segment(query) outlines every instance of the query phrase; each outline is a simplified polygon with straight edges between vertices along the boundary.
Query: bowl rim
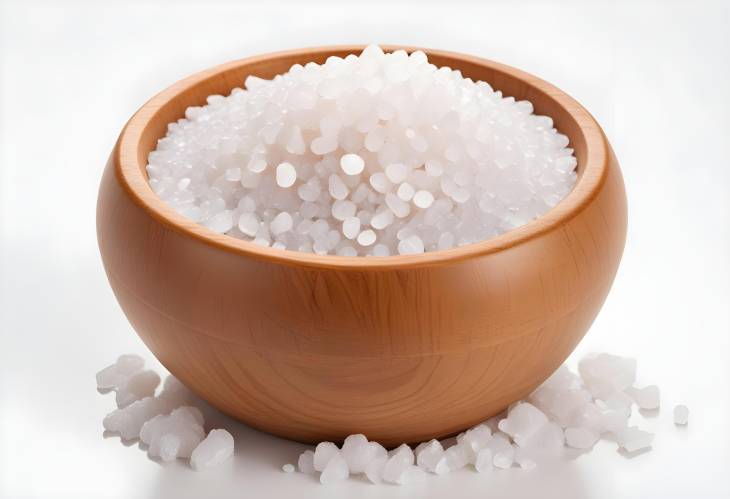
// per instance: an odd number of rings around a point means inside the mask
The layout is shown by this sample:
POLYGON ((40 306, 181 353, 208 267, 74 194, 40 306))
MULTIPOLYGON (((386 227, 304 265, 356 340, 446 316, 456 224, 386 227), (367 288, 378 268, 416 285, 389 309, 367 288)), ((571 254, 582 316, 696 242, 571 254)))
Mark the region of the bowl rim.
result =
POLYGON ((324 255, 264 247, 244 240, 218 233, 181 215, 155 194, 147 180, 146 165, 140 165, 139 149, 148 124, 168 102, 190 88, 219 74, 242 66, 279 58, 302 58, 334 52, 349 52, 357 55, 366 45, 331 45, 274 52, 232 61, 211 67, 180 80, 157 94, 144 104, 129 120, 122 131, 112 154, 116 178, 133 201, 156 220, 179 234, 224 251, 274 263, 308 268, 366 270, 392 270, 450 264, 498 252, 529 241, 563 225, 580 213, 598 194, 607 176, 609 165, 609 148, 602 130, 591 114, 574 99, 553 85, 517 68, 479 57, 455 52, 399 45, 380 45, 387 52, 402 49, 408 51, 421 50, 428 54, 487 67, 518 79, 548 95, 571 116, 576 123, 585 143, 585 160, 573 189, 557 205, 528 223, 486 240, 444 250, 426 252, 422 254, 375 257, 324 255))

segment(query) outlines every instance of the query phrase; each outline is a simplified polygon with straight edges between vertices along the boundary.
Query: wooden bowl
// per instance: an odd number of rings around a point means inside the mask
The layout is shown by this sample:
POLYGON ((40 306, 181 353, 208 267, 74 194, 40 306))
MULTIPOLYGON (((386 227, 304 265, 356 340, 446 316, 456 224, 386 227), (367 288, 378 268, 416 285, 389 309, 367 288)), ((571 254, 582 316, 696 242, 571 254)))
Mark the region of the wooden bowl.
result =
POLYGON ((432 63, 460 69, 466 77, 486 81, 506 95, 533 102, 536 113, 551 116, 557 128, 568 136, 578 160, 578 184, 557 206, 533 222, 489 240, 458 248, 419 255, 375 258, 324 256, 266 248, 213 232, 177 214, 155 195, 146 181, 147 156, 166 131, 167 124, 184 116, 185 107, 204 104, 209 94, 227 94, 252 74, 269 79, 292 65, 360 52, 361 46, 336 46, 282 52, 226 63, 184 79, 155 96, 134 115, 123 130, 107 164, 100 187, 97 211, 98 244, 110 283, 130 323, 160 361, 196 393, 222 411, 263 431, 301 441, 341 440, 350 433, 362 433, 388 446, 448 435, 485 420, 532 391, 564 361, 591 325, 611 286, 624 246, 627 220, 625 192, 618 163, 600 126, 576 101, 552 85, 519 70, 477 57, 425 49, 432 63))

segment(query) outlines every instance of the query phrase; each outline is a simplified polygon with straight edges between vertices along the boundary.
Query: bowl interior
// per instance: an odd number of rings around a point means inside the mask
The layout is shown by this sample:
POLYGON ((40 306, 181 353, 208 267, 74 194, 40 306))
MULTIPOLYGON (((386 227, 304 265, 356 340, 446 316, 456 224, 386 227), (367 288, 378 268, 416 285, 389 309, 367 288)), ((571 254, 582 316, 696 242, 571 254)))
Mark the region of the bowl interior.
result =
MULTIPOLYGON (((607 152, 599 127, 587 111, 568 95, 545 81, 512 67, 472 56, 422 48, 432 64, 461 70, 465 77, 488 82, 495 89, 518 100, 532 101, 535 113, 550 116, 559 131, 568 136, 576 157, 578 178, 572 192, 553 208, 535 220, 494 238, 449 250, 429 252, 424 254, 373 258, 326 256, 263 248, 246 241, 215 233, 202 226, 186 222, 153 193, 147 182, 146 168, 148 155, 167 131, 167 125, 183 117, 187 107, 205 105, 207 96, 214 94, 228 95, 235 87, 242 87, 247 76, 252 75, 268 79, 285 72, 294 64, 324 63, 329 56, 343 57, 361 52, 364 46, 335 46, 280 52, 223 64, 180 81, 154 97, 133 116, 120 138, 119 174, 129 190, 155 217, 174 228, 227 249, 288 263, 334 266, 390 266, 405 264, 428 264, 460 259, 509 247, 526 238, 534 237, 575 213, 594 195, 605 173, 607 152)), ((409 51, 418 49, 411 47, 384 46, 386 52, 404 48, 409 51)))

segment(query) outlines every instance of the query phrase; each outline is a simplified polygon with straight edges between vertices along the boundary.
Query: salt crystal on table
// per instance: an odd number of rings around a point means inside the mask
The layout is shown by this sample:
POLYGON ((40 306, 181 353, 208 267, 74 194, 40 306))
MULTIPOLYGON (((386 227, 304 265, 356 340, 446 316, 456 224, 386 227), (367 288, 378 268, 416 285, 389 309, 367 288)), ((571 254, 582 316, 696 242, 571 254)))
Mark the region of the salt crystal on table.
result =
POLYGON ((507 469, 511 467, 514 461, 515 453, 515 449, 513 446, 509 446, 502 449, 495 453, 493 457, 493 465, 498 468, 503 469, 507 469))
POLYGON ((515 405, 508 412, 508 417, 499 422, 499 429, 510 435, 517 445, 521 446, 526 445, 530 438, 540 430, 548 421, 547 416, 533 405, 527 402, 523 402, 515 405))
POLYGON ((178 406, 175 400, 166 398, 161 397, 148 397, 134 402, 126 407, 117 409, 106 416, 103 421, 103 425, 106 430, 119 434, 123 440, 130 440, 138 437, 141 429, 145 422, 160 414, 167 414, 178 406))
POLYGON ((625 391, 636 403, 639 408, 644 409, 657 409, 660 405, 660 393, 658 385, 650 385, 643 388, 628 387, 625 391))
POLYGON ((297 465, 300 472, 307 474, 315 473, 314 462, 314 452, 310 450, 306 450, 299 456, 297 465))
POLYGON ((675 406, 673 412, 673 419, 675 424, 680 425, 685 425, 688 423, 689 411, 688 407, 680 404, 675 406))
POLYGON ((632 385, 636 378, 636 360, 617 356, 605 353, 588 355, 579 362, 579 373, 586 386, 595 398, 605 398, 617 392, 621 392, 632 385))
POLYGON ((629 453, 651 447, 654 435, 651 433, 640 430, 636 427, 632 426, 614 432, 619 446, 623 448, 629 453))
POLYGON ((578 428, 565 428, 565 439, 568 446, 579 449, 588 449, 593 447, 600 437, 599 433, 588 428, 576 427, 578 428))
POLYGON ((116 402, 118 407, 125 407, 135 401, 154 395, 155 391, 161 380, 158 374, 150 370, 144 370, 136 373, 131 376, 127 380, 116 392, 116 402))
POLYGON ((457 437, 457 442, 465 447, 468 451, 469 462, 474 464, 478 452, 482 449, 486 447, 487 443, 492 439, 491 431, 488 426, 481 424, 468 430, 457 437))
POLYGON ((474 465, 476 470, 480 473, 488 472, 493 470, 493 457, 492 450, 488 448, 483 448, 477 453, 474 465))
POLYGON ((410 447, 403 443, 402 445, 390 452, 390 456, 383 469, 382 478, 384 481, 392 483, 397 483, 401 476, 408 468, 414 464, 415 458, 414 454, 410 447))
POLYGON ((438 465, 443 462, 445 465, 445 459, 444 450, 440 442, 433 438, 431 441, 420 444, 415 451, 417 465, 427 471, 435 473, 438 465))
POLYGON ((366 476, 370 482, 376 484, 381 482, 383 478, 383 472, 386 464, 389 459, 387 455, 382 455, 374 459, 366 466, 365 471, 366 476))
POLYGON ((321 442, 315 447, 313 464, 316 471, 322 472, 325 468, 330 459, 332 459, 335 455, 339 455, 340 452, 337 446, 331 442, 321 442))
POLYGON ((193 451, 190 458, 191 467, 196 471, 200 471, 214 467, 219 465, 231 457, 234 451, 234 440, 232 435, 227 431, 223 429, 214 429, 209 432, 207 436, 193 451))
POLYGON ((342 446, 341 453, 347 464, 350 473, 356 474, 364 472, 367 465, 381 453, 386 453, 385 449, 375 442, 368 442, 367 438, 361 434, 347 436, 342 446))
POLYGON ((532 449, 528 448, 514 447, 514 463, 518 466, 523 470, 529 470, 534 469, 537 465, 535 458, 539 453, 532 449))
POLYGON ((349 474, 347 463, 339 452, 333 454, 324 467, 320 476, 320 483, 325 484, 333 482, 345 480, 349 474))
POLYGON ((406 485, 421 479, 425 477, 425 472, 420 468, 412 464, 411 464, 402 472, 396 482, 399 485, 406 485))
POLYGON ((130 354, 126 354, 120 356, 115 363, 103 369, 96 374, 97 388, 101 390, 116 389, 122 387, 131 376, 144 368, 145 361, 139 356, 130 354))
POLYGON ((291 473, 295 471, 295 469, 294 465, 287 463, 282 466, 282 470, 286 473, 291 473))
POLYGON ((192 452, 205 437, 205 432, 202 426, 203 422, 203 417, 198 408, 188 406, 184 406, 174 410, 168 415, 159 415, 145 422, 140 431, 140 440, 148 446, 148 454, 153 457, 159 457, 165 461, 173 460, 178 457, 190 457, 192 452))
POLYGON ((465 445, 458 443, 446 449, 444 455, 448 469, 454 471, 462 468, 470 462, 470 457, 471 453, 469 448, 465 445))

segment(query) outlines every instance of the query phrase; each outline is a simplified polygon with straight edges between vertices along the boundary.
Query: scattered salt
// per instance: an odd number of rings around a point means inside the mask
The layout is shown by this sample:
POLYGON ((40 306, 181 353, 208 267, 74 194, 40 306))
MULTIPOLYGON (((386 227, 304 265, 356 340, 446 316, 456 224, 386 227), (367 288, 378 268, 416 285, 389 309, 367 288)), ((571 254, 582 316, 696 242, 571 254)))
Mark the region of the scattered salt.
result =
POLYGON ((190 463, 192 468, 197 471, 202 471, 219 465, 228 459, 233 455, 234 447, 234 440, 232 435, 224 429, 212 429, 205 438, 192 452, 190 459, 190 463))
MULTIPOLYGON (((363 475, 373 483, 385 482, 402 485, 421 479, 426 473, 441 475, 472 465, 480 474, 516 466, 524 470, 535 468, 539 455, 557 455, 565 445, 579 449, 591 449, 604 433, 612 435, 619 447, 631 454, 651 447, 655 435, 627 424, 634 405, 644 409, 659 407, 659 389, 654 385, 635 388, 636 364, 634 360, 606 354, 588 356, 580 361, 580 377, 562 366, 525 400, 512 404, 505 413, 499 414, 451 439, 441 442, 435 439, 419 444, 414 450, 404 444, 388 452, 384 447, 361 434, 349 435, 340 450, 333 442, 322 442, 313 450, 306 450, 298 458, 297 466, 285 464, 281 467, 284 472, 320 473, 319 479, 322 484, 345 480, 349 475, 363 475)), ((117 396, 128 386, 138 383, 148 395, 110 413, 104 420, 104 427, 127 440, 139 437, 148 447, 148 454, 164 461, 189 457, 192 468, 199 470, 220 464, 233 454, 233 437, 226 430, 212 430, 206 438, 203 428, 204 421, 201 411, 190 404, 196 400, 190 391, 173 376, 168 376, 159 395, 153 395, 159 380, 143 370, 144 360, 128 354, 97 374, 97 386, 117 390, 117 396)), ((675 424, 687 424, 689 411, 685 405, 677 405, 673 412, 675 424)), ((404 228, 401 237, 406 240, 413 236, 404 228)))
POLYGON ((138 400, 154 395, 156 389, 160 382, 160 377, 153 371, 149 370, 145 370, 136 373, 129 378, 116 392, 116 402, 118 407, 124 407, 138 400))
POLYGON ((124 385, 130 377, 144 368, 145 361, 140 356, 128 354, 120 356, 115 363, 103 369, 96 374, 97 388, 101 390, 118 389, 124 385))
POLYGON ((689 414, 689 410, 687 406, 679 404, 675 406, 673 412, 673 419, 675 424, 680 425, 686 425, 688 422, 689 414))

